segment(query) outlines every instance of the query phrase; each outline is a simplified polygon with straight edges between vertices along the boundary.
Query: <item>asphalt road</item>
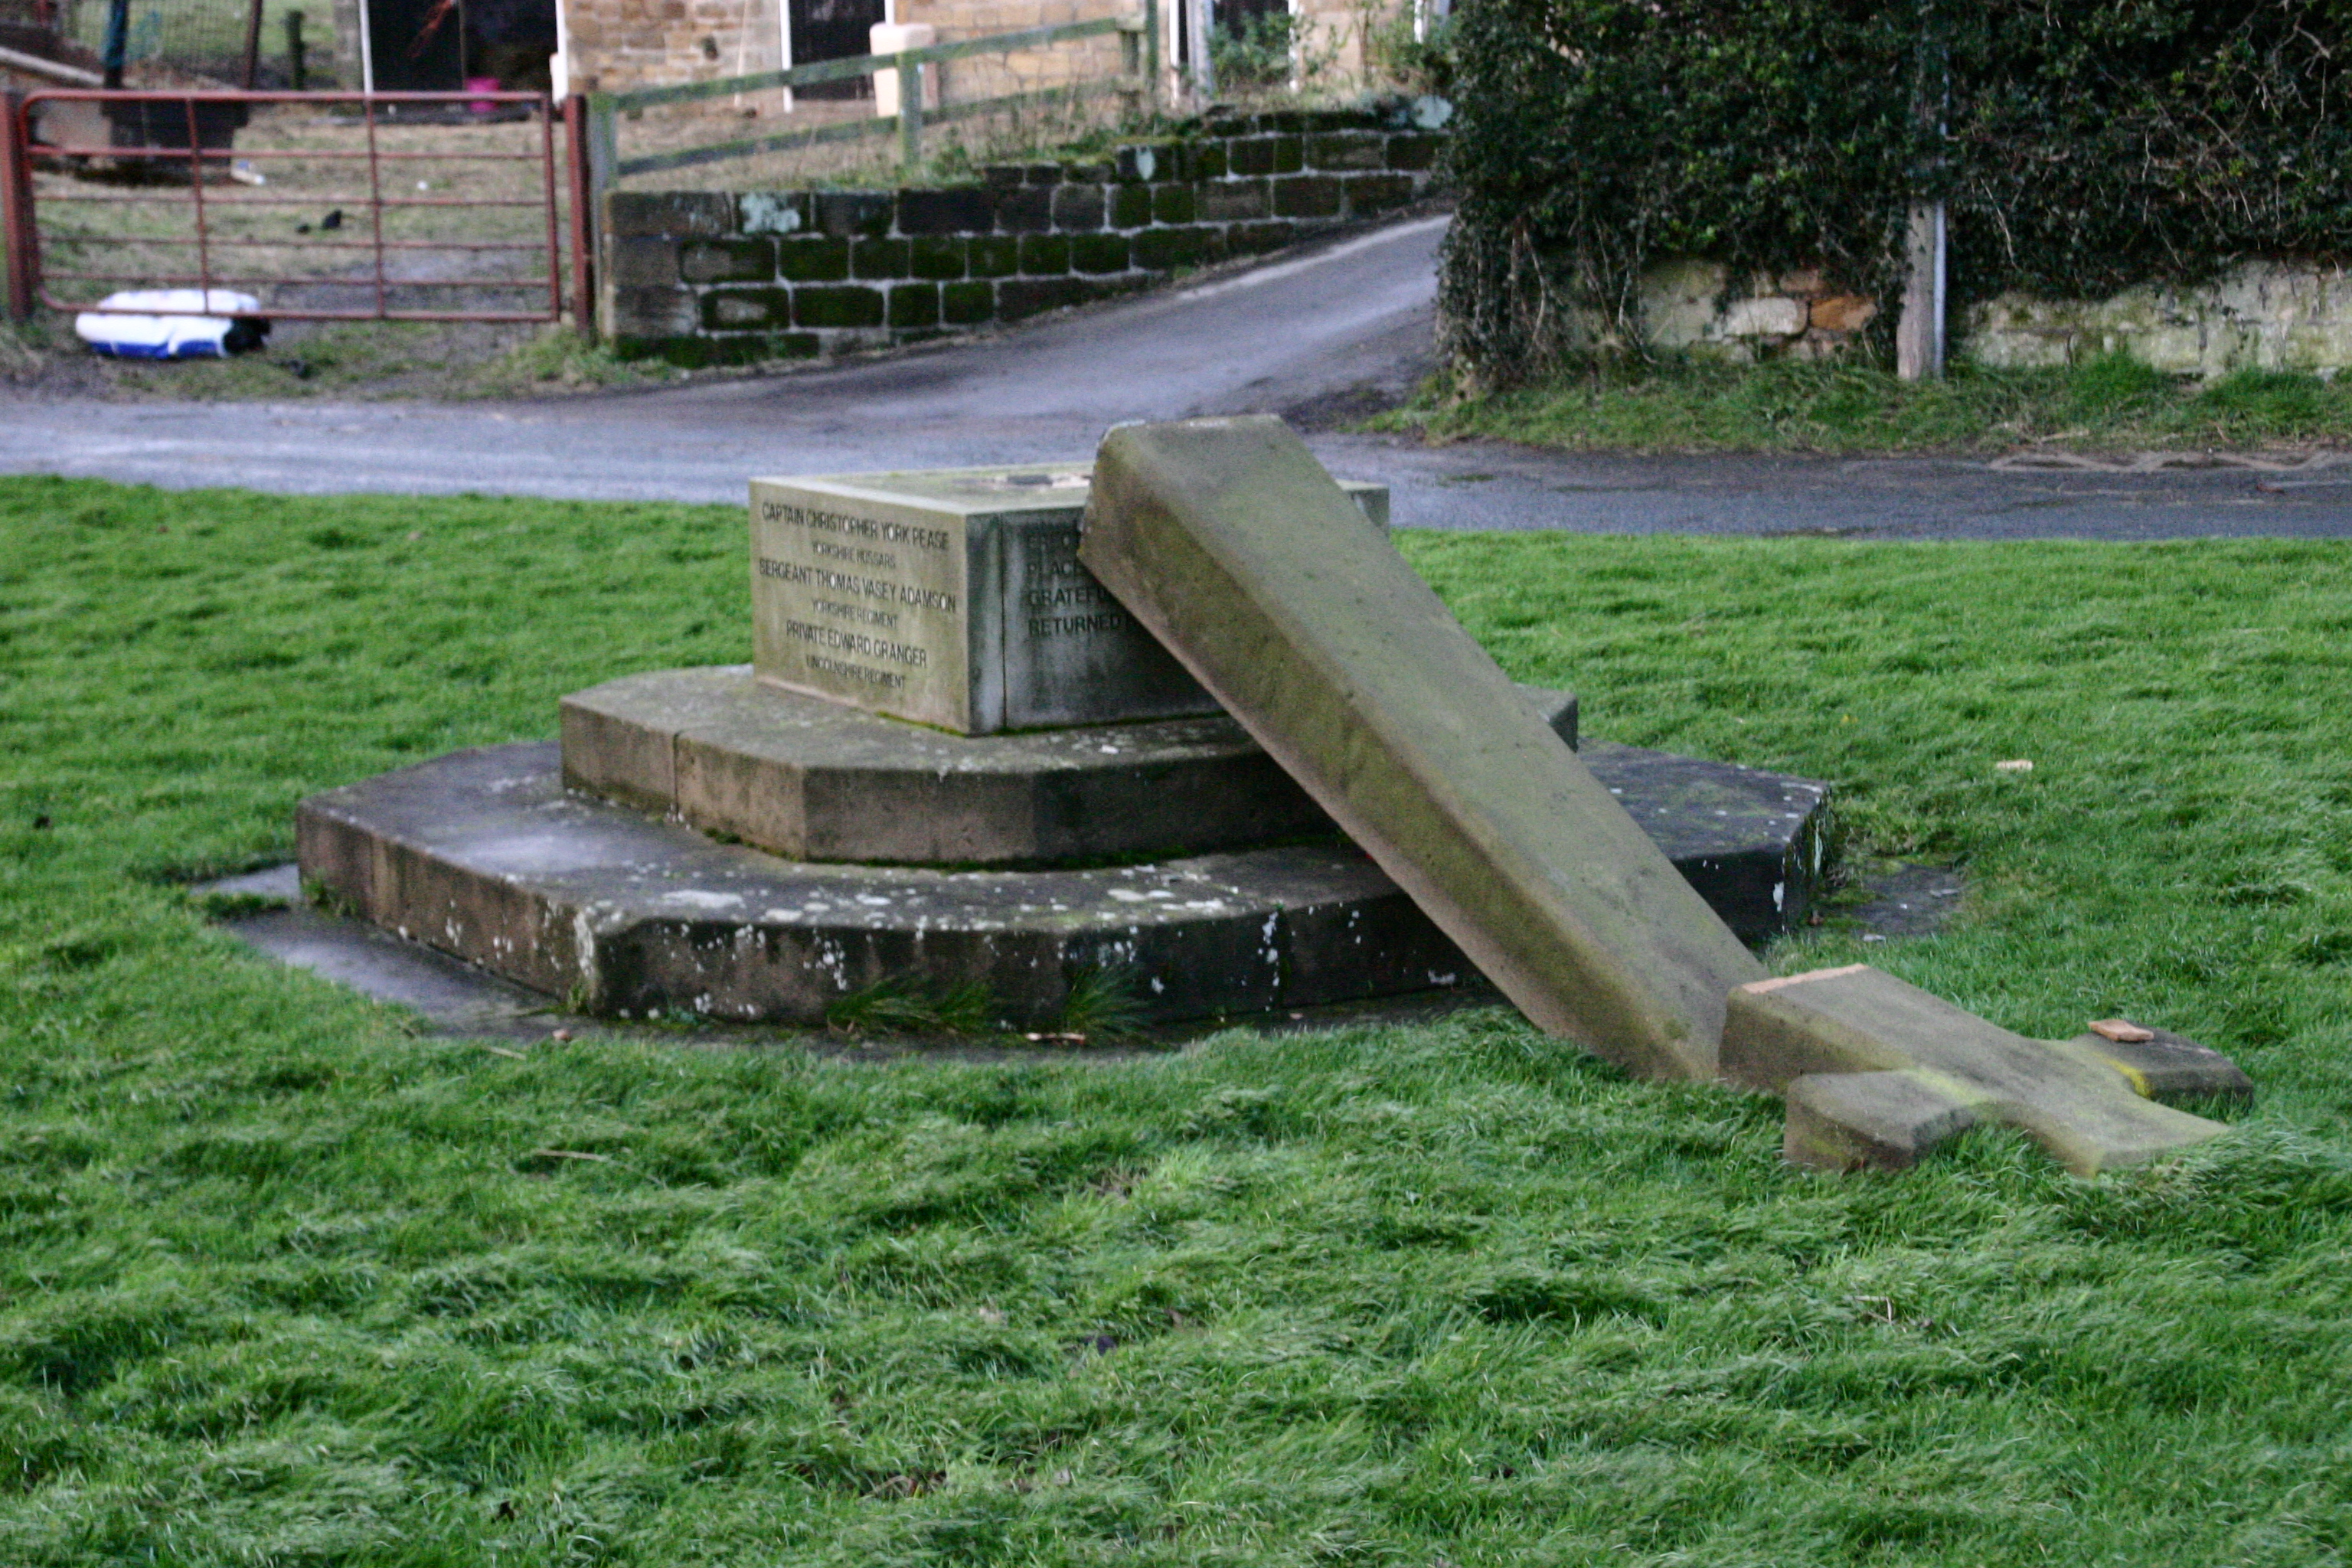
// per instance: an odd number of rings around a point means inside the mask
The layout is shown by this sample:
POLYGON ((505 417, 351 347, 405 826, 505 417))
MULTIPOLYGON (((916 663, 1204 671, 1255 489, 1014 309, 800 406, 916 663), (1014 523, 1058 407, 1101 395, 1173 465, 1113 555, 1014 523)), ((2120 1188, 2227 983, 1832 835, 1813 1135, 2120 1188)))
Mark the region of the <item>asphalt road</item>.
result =
POLYGON ((2039 468, 1955 459, 1578 456, 1479 442, 1440 447, 1329 429, 1354 412, 1392 401, 1433 366, 1433 259, 1445 218, 1420 217, 1171 291, 1107 304, 971 342, 780 375, 531 402, 208 404, 17 397, 0 399, 0 472, 52 472, 176 487, 235 485, 283 492, 499 493, 589 499, 740 501, 747 477, 1082 458, 1115 421, 1252 411, 1285 413, 1337 475, 1391 484, 1397 523, 1407 526, 1625 532, 1825 533, 1861 537, 2147 539, 2223 534, 2352 537, 2352 466, 2326 454, 2289 468, 2237 465, 2039 468))

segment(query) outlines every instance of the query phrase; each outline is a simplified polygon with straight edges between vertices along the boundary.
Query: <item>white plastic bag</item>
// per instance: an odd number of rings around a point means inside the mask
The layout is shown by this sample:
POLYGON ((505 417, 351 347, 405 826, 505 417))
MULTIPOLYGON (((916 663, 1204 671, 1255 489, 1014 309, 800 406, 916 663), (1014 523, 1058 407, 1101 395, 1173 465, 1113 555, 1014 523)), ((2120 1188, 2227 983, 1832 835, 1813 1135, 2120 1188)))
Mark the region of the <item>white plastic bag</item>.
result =
POLYGON ((99 353, 119 357, 158 359, 222 357, 257 348, 268 332, 269 322, 255 315, 261 304, 254 296, 221 289, 182 289, 118 291, 100 301, 101 310, 76 315, 75 332, 99 353))

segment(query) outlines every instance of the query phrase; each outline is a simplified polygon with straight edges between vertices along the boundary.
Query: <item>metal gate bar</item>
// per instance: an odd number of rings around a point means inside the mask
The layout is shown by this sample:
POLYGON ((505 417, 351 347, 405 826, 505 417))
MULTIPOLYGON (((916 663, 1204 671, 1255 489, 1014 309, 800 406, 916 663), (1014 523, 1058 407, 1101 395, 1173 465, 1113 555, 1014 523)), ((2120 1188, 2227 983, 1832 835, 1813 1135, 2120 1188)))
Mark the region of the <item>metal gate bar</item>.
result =
MULTIPOLYGON (((385 93, 101 90, 67 89, 12 96, 0 126, 0 198, 23 187, 17 200, 5 201, 12 309, 36 301, 55 310, 82 313, 104 309, 97 300, 61 296, 51 282, 373 289, 372 310, 265 303, 255 314, 274 319, 527 322, 559 321, 563 309, 563 257, 554 137, 555 105, 542 94, 517 92, 385 93), (207 193, 205 171, 232 158, 228 145, 204 146, 203 105, 356 106, 364 144, 357 148, 244 148, 233 155, 258 170, 274 162, 365 165, 365 193, 283 195, 207 193), (178 270, 133 272, 41 266, 41 208, 132 208, 157 204, 184 205, 193 227, 188 235, 89 234, 57 237, 61 243, 121 250, 174 247, 182 253, 178 270), (523 152, 402 150, 383 145, 380 110, 443 105, 527 107, 539 129, 535 148, 523 152), (180 108, 187 128, 187 145, 33 143, 34 113, 39 104, 131 102, 180 108), (527 196, 415 196, 386 193, 387 169, 418 163, 537 165, 537 191, 527 196), (101 160, 162 168, 184 166, 187 185, 161 192, 36 191, 26 174, 30 154, 101 160), (416 239, 387 237, 386 216, 418 209, 520 209, 541 213, 541 237, 530 239, 416 239), (226 214, 273 207, 318 209, 321 205, 365 207, 366 239, 285 241, 218 233, 226 214), (515 279, 406 279, 389 273, 391 253, 538 253, 546 258, 542 274, 515 279), (288 250, 365 253, 373 265, 358 278, 222 271, 216 252, 288 250), (545 304, 527 310, 394 309, 394 290, 448 289, 536 292, 544 288, 545 304)), ((574 289, 587 322, 586 221, 572 197, 574 289)), ((570 135, 572 187, 579 187, 580 143, 570 135)), ((568 131, 580 123, 575 101, 563 106, 568 131)), ((154 114, 152 110, 141 121, 152 142, 154 114)))

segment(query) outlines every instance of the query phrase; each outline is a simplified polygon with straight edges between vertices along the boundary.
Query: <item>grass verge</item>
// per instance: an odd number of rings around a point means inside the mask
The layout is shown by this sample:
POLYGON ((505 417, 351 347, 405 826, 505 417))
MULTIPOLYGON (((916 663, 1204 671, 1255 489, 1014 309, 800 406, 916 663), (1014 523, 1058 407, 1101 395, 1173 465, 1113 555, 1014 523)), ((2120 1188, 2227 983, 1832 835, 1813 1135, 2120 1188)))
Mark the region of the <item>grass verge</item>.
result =
POLYGON ((401 1015, 257 958, 203 920, 184 880, 282 857, 300 795, 458 746, 551 734, 558 694, 627 670, 745 657, 743 529, 736 509, 163 492, 8 479, 0 499, 0 1560, 15 1564, 1777 1563, 2329 1563, 2352 1533, 2341 1410, 2352 1396, 2351 1158, 2352 703, 2344 546, 2307 543, 1924 544, 1405 534, 1403 547, 1517 678, 1577 686, 1595 734, 1833 777, 1866 846, 1967 860, 1977 896, 1944 937, 1867 947, 1826 927, 1774 955, 1784 967, 1870 959, 2016 1028, 2055 1033, 2115 1012, 2170 1025, 2238 1054, 2263 1092, 2234 1136, 2168 1167, 2083 1184, 1999 1134, 1905 1175, 1829 1181, 1780 1168, 1777 1108, 1712 1089, 1633 1084, 1496 1012, 1300 1037, 1233 1031, 1184 1056, 1106 1063, 866 1065, 619 1043, 534 1047, 520 1059, 414 1035, 401 1015))
POLYGON ((1422 431, 1433 439, 1491 438, 1572 449, 1798 452, 1996 451, 2041 445, 2080 450, 2238 448, 2352 443, 2352 382, 2288 372, 2241 371, 2208 383, 2176 377, 2119 354, 2060 370, 1997 371, 1960 364, 1940 381, 1904 383, 1880 369, 1831 363, 1770 362, 1748 367, 1670 358, 1646 367, 1568 374, 1547 385, 1481 396, 1453 398, 1444 377, 1433 378, 1410 405, 1369 421, 1369 428, 1422 431))
POLYGON ((622 359, 604 344, 590 345, 567 327, 403 322, 282 323, 261 351, 228 358, 163 362, 111 359, 90 353, 62 318, 46 317, 21 326, 0 323, 0 381, 55 393, 198 401, 278 401, 324 396, 488 398, 557 395, 674 380, 684 373, 622 359))

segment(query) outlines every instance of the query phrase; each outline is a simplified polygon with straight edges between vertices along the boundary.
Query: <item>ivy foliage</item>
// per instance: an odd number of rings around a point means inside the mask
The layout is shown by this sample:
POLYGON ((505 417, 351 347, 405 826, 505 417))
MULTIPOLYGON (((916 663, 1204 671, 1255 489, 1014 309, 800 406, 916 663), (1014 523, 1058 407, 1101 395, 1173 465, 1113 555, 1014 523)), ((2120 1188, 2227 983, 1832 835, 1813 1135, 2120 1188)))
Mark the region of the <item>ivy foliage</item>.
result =
POLYGON ((1459 16, 1451 64, 1459 127, 1451 155, 1461 202, 1440 286, 1450 345, 1458 362, 1496 383, 1522 378, 1570 353, 1643 347, 1637 290, 1643 269, 1673 256, 1726 262, 1735 276, 1818 267, 1841 286, 1890 301, 1898 293, 1907 210, 1923 198, 1948 203, 1952 292, 1960 302, 2017 289, 2050 297, 2095 297, 2143 283, 2198 283, 2248 258, 2337 258, 2352 230, 2352 0, 1925 0, 1889 6, 1859 0, 1480 0, 1459 16))

